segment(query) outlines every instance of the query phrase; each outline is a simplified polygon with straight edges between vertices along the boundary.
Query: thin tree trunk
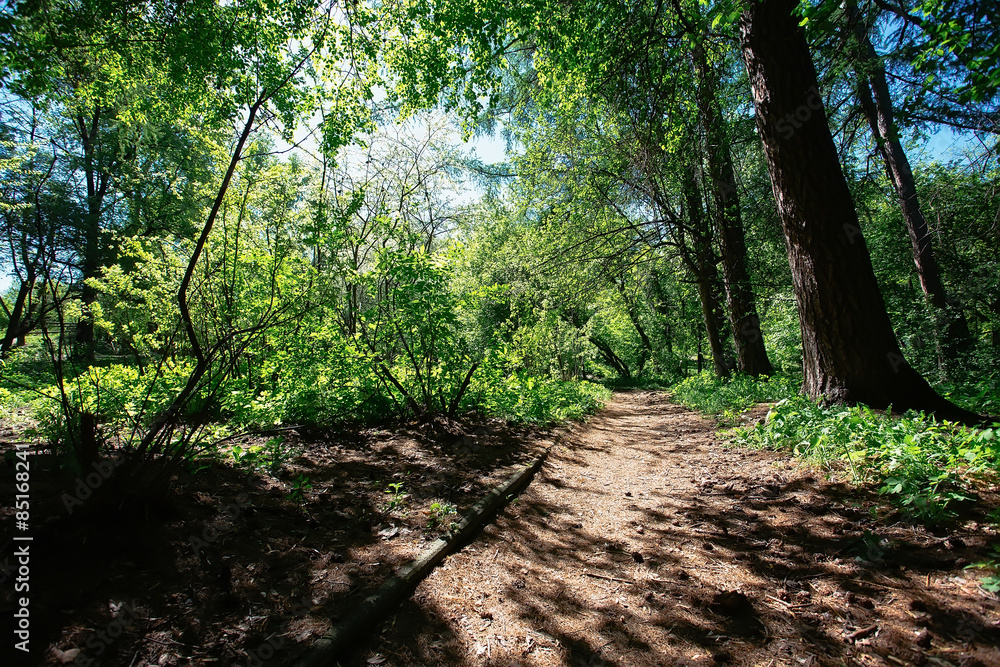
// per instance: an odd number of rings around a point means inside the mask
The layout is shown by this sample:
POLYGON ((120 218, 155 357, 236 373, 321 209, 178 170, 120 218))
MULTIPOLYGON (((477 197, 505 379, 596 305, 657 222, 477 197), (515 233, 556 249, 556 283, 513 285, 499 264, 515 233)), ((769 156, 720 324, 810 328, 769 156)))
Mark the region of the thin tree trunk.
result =
MULTIPOLYGON (((722 340, 723 315, 717 288, 719 281, 715 256, 711 243, 711 229, 704 217, 701 200, 693 167, 687 167, 684 172, 684 195, 695 248, 682 253, 682 257, 695 278, 700 300, 705 329, 712 355, 714 371, 719 378, 729 377, 729 369, 725 359, 725 350, 722 340)), ((699 373, 702 366, 699 361, 699 373)))
POLYGON ((632 376, 631 370, 625 362, 617 356, 609 344, 597 337, 593 335, 589 337, 590 342, 596 347, 606 363, 614 369, 622 379, 629 380, 632 376))
POLYGON ((663 336, 669 353, 673 356, 673 332, 670 320, 671 314, 668 302, 668 296, 664 291, 660 282, 660 273, 654 268, 650 276, 650 282, 653 294, 653 298, 651 302, 654 310, 662 319, 663 325, 663 336))
POLYGON ((858 89, 860 103, 885 166, 887 175, 896 193, 910 240, 912 255, 920 285, 926 299, 933 305, 944 312, 946 323, 944 327, 945 355, 951 359, 960 347, 970 344, 970 332, 964 313, 948 296, 933 250, 930 232, 920 206, 915 181, 908 159, 899 139, 899 132, 894 120, 893 106, 884 68, 880 62, 854 3, 848 3, 848 16, 859 48, 858 89))
MULTIPOLYGON (((24 310, 29 296, 34 288, 35 279, 33 277, 21 282, 12 308, 7 312, 8 320, 6 331, 0 345, 0 357, 7 354, 14 346, 16 341, 21 338, 30 328, 25 326, 24 310)), ((3 310, 7 310, 5 303, 3 310)))
POLYGON ((740 371, 755 376, 770 376, 774 372, 765 348, 755 301, 755 297, 747 268, 746 243, 730 145, 723 116, 715 91, 715 73, 711 69, 701 45, 696 45, 692 54, 698 81, 698 103, 701 121, 706 140, 706 155, 716 211, 723 277, 730 322, 737 355, 737 363, 740 371))
POLYGON ((99 168, 96 143, 100 125, 101 110, 95 110, 90 122, 81 115, 76 118, 77 129, 83 150, 84 171, 87 189, 87 213, 84 217, 81 289, 82 315, 77 325, 76 338, 80 356, 87 361, 93 361, 95 357, 94 321, 92 307, 97 298, 97 290, 89 283, 89 279, 98 277, 100 266, 100 231, 101 213, 110 178, 99 168))
POLYGON ((749 4, 740 18, 740 41, 754 99, 758 126, 783 227, 799 312, 803 346, 804 392, 811 397, 840 402, 862 402, 877 407, 911 408, 936 412, 938 417, 978 423, 982 418, 941 398, 903 358, 885 308, 847 183, 842 171, 817 86, 816 74, 798 18, 791 16, 798 0, 764 0, 749 4))

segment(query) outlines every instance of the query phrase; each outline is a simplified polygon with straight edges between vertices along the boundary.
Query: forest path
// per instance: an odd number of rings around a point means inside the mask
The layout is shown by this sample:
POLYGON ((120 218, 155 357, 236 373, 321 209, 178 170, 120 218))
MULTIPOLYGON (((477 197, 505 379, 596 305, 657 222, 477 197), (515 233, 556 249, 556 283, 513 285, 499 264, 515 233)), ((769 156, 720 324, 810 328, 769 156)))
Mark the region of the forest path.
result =
POLYGON ((955 569, 953 555, 932 536, 876 525, 861 506, 865 495, 816 479, 813 472, 792 465, 785 454, 725 448, 715 438, 715 423, 671 402, 660 392, 620 392, 594 419, 571 428, 531 485, 480 537, 433 572, 381 631, 341 665, 707 665, 912 664, 931 656, 946 665, 957 656, 985 662, 960 664, 1000 664, 991 610, 981 606, 982 593, 969 580, 940 574, 955 569))

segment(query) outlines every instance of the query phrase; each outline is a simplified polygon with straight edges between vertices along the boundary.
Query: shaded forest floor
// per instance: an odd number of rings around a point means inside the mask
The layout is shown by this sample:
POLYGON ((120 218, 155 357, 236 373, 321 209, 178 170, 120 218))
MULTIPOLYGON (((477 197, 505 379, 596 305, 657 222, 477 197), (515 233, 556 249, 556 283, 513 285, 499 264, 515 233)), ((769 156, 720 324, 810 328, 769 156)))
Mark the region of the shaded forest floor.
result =
MULTIPOLYGON (((986 559, 998 536, 992 526, 966 518, 937 533, 910 523, 870 493, 831 482, 780 453, 725 448, 716 439, 714 423, 670 402, 659 392, 622 392, 590 422, 568 427, 534 482, 484 534, 433 572, 388 622, 342 660, 341 665, 636 665, 1000 665, 1000 600, 979 588, 977 573, 963 566, 986 559)), ((443 528, 506 476, 551 442, 549 434, 484 422, 299 435, 300 454, 278 477, 218 465, 184 480, 163 518, 124 525, 79 522, 68 516, 57 495, 73 481, 33 471, 33 517, 54 517, 36 526, 32 567, 34 642, 46 650, 35 664, 178 665, 287 665, 397 567, 419 553, 443 528), (311 487, 293 495, 300 475, 308 476, 311 487), (457 514, 431 511, 433 502, 457 514)), ((2 615, 9 620, 14 603, 6 586, 2 615)), ((2 493, 13 498, 7 474, 2 493)))

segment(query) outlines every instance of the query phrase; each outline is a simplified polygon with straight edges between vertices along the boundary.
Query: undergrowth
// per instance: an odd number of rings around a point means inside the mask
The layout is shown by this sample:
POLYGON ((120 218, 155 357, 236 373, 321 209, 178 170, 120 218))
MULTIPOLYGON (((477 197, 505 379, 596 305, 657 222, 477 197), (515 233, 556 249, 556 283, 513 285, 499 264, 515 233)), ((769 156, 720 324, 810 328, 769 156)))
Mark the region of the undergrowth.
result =
POLYGON ((985 482, 993 482, 1000 471, 1000 434, 996 428, 974 429, 947 422, 939 422, 921 413, 909 412, 900 417, 877 413, 865 406, 823 406, 797 394, 781 400, 771 410, 762 424, 735 427, 730 433, 735 443, 751 447, 790 451, 823 467, 845 469, 855 483, 876 485, 881 493, 918 520, 934 523, 952 518, 958 505, 973 498, 976 487, 985 482))
POLYGON ((689 408, 718 418, 722 427, 736 425, 740 413, 761 402, 771 402, 795 395, 798 389, 798 381, 786 376, 760 377, 739 374, 726 378, 719 378, 707 371, 687 378, 671 388, 670 393, 674 400, 689 408))
MULTIPOLYGON (((873 486, 912 521, 935 525, 956 518, 963 503, 974 500, 979 489, 996 486, 1000 480, 1000 423, 984 429, 969 428, 911 411, 901 415, 874 411, 866 406, 824 406, 797 393, 798 382, 788 378, 753 378, 745 375, 723 380, 704 373, 687 379, 672 388, 673 398, 687 407, 716 417, 727 435, 736 445, 790 452, 835 474, 846 473, 854 484, 873 486), (757 403, 776 401, 763 422, 740 425, 740 413, 757 403)), ((945 393, 950 399, 980 413, 997 414, 1000 396, 991 378, 974 385, 949 387, 945 393)), ((980 584, 988 591, 1000 591, 1000 553, 995 557, 974 566, 987 571, 980 584)), ((990 521, 1000 526, 1000 507, 991 514, 990 521)))
POLYGON ((492 378, 487 372, 480 378, 465 404, 484 413, 511 421, 536 423, 545 425, 578 418, 596 412, 611 396, 613 392, 602 385, 585 381, 563 381, 552 378, 533 376, 519 372, 503 377, 497 370, 492 378))

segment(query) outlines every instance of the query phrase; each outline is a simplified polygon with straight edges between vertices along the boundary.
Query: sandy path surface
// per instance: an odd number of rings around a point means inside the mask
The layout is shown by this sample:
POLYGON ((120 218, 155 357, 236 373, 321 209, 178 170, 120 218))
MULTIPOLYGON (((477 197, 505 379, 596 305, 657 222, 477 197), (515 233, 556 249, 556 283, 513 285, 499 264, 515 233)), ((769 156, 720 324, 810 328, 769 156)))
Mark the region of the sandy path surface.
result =
POLYGON ((976 525, 940 539, 921 528, 871 516, 872 498, 817 478, 816 473, 795 466, 782 454, 726 448, 716 441, 714 423, 668 401, 661 393, 623 392, 588 423, 572 428, 528 489, 480 537, 432 573, 384 628, 340 664, 347 665, 754 665, 879 664, 1000 665, 997 600, 977 587, 974 575, 962 569, 961 550, 975 548, 988 538, 976 525))

